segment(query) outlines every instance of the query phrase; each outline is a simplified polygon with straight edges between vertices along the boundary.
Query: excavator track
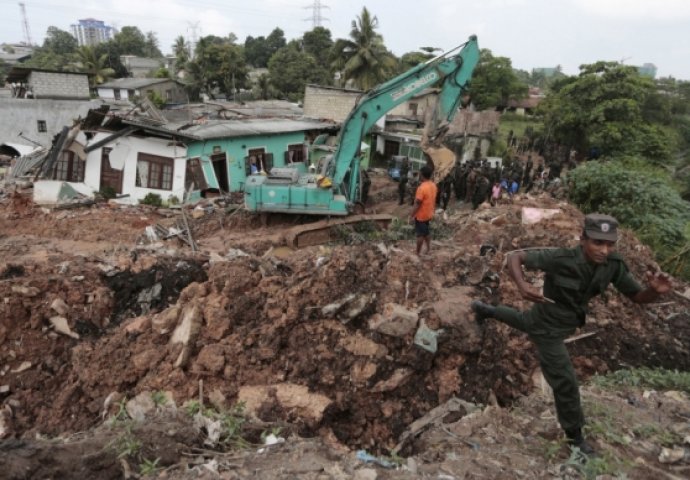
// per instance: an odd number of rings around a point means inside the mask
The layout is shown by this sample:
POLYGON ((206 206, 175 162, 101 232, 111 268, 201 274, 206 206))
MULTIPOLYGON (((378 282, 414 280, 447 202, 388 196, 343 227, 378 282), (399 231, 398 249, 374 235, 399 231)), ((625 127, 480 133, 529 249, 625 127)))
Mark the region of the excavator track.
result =
POLYGON ((294 248, 298 248, 315 245, 324 244, 337 239, 338 227, 360 223, 371 222, 381 229, 387 229, 394 217, 387 214, 360 214, 344 217, 319 221, 312 223, 295 227, 288 232, 285 237, 287 245, 294 248))

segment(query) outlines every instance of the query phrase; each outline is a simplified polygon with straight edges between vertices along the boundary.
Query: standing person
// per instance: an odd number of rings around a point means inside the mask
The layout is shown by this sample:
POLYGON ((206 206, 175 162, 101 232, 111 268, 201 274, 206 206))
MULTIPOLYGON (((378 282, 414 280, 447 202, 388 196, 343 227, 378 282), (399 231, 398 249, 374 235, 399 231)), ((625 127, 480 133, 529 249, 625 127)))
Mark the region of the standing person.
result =
POLYGON ((492 206, 496 206, 499 202, 501 197, 502 190, 501 185, 499 181, 495 181, 492 187, 491 200, 491 204, 492 206))
POLYGON ((573 334, 576 329, 584 325, 588 303, 591 298, 604 292, 609 283, 635 303, 648 303, 656 300, 660 294, 668 293, 672 287, 669 277, 662 273, 647 272, 647 286, 644 290, 631 275, 622 257, 614 252, 617 239, 617 221, 613 217, 599 214, 586 215, 579 246, 571 248, 544 249, 518 252, 508 257, 508 271, 523 298, 535 303, 529 311, 521 312, 504 305, 494 306, 474 300, 471 304, 480 327, 486 318, 494 318, 528 334, 537 349, 542 373, 553 391, 558 420, 570 444, 577 447, 585 454, 593 454, 595 449, 583 438, 582 429, 585 422, 580 400, 578 381, 564 342, 565 338, 573 334), (545 273, 543 294, 524 279, 522 265, 529 269, 541 270, 545 273))
POLYGON ((436 185, 431 180, 432 170, 427 164, 420 169, 421 182, 416 191, 413 209, 410 215, 410 222, 414 221, 416 235, 417 239, 416 246, 416 252, 418 256, 421 254, 422 245, 426 243, 426 253, 430 252, 430 221, 433 217, 438 190, 436 185))

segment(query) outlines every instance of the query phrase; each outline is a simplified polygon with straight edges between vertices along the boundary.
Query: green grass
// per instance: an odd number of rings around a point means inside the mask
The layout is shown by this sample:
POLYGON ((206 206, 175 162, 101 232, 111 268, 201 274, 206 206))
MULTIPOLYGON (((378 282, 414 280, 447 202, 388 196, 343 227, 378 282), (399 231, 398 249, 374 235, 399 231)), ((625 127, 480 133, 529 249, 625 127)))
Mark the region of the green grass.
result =
POLYGON ((655 369, 643 367, 643 368, 628 370, 621 370, 602 376, 598 375, 592 378, 592 382, 599 387, 609 389, 614 389, 624 386, 630 387, 651 388, 658 390, 675 390, 690 393, 690 372, 685 372, 674 370, 668 370, 659 368, 655 369))
POLYGON ((513 135, 519 137, 523 136, 526 128, 531 125, 534 130, 539 130, 542 126, 541 121, 533 119, 529 117, 512 114, 502 114, 499 124, 499 138, 504 141, 507 141, 509 132, 511 129, 513 131, 513 135))

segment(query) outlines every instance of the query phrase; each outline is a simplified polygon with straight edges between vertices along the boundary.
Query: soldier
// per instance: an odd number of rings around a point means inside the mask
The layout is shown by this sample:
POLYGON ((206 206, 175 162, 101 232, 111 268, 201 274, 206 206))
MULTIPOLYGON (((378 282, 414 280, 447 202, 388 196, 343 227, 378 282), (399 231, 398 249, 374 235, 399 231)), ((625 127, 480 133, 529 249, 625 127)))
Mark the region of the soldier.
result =
POLYGON ((508 257, 508 271, 523 299, 536 303, 529 311, 521 312, 504 305, 494 306, 477 301, 471 302, 477 321, 482 327, 486 318, 494 318, 529 335, 537 350, 542 373, 553 390, 558 420, 565 433, 569 443, 588 455, 594 453, 594 448, 583 438, 582 429, 585 422, 580 400, 578 382, 564 342, 567 337, 584 325, 589 300, 605 291, 609 283, 635 303, 647 303, 655 301, 659 295, 669 292, 672 287, 670 278, 661 272, 647 272, 647 286, 644 290, 631 275, 622 257, 614 252, 617 239, 617 221, 613 217, 599 214, 586 215, 579 246, 571 248, 542 249, 518 252, 508 257), (524 279, 522 266, 545 272, 543 294, 524 279))
POLYGON ((485 175, 481 174, 477 178, 475 191, 472 197, 472 205, 473 209, 477 209, 479 205, 486 201, 489 197, 490 193, 490 184, 488 179, 485 175))

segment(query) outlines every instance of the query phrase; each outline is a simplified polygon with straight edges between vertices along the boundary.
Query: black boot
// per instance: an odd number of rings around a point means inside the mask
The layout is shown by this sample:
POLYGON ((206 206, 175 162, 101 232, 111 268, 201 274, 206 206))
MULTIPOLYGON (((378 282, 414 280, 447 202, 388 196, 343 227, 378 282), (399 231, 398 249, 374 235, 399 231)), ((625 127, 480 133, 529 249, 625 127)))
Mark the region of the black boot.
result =
POLYGON ((494 318, 496 309, 495 307, 477 300, 471 301, 471 307, 475 314, 475 320, 479 326, 483 327, 485 322, 485 318, 494 318))
POLYGON ((585 440, 583 436, 580 428, 565 430, 566 436, 568 440, 568 444, 572 447, 577 447, 583 454, 588 456, 592 456, 596 454, 596 452, 592 445, 585 440))

